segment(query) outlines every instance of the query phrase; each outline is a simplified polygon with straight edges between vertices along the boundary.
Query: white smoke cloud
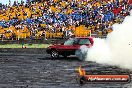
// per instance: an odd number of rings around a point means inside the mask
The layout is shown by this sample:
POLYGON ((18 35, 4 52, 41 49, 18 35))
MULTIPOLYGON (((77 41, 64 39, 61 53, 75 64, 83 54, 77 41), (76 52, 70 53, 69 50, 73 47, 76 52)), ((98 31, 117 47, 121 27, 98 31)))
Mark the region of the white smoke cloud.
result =
POLYGON ((103 64, 116 65, 121 66, 119 67, 125 68, 132 69, 132 12, 131 10, 131 15, 126 17, 124 20, 125 21, 121 24, 114 24, 113 27, 113 32, 109 33, 106 39, 94 38, 94 44, 92 48, 88 49, 86 61, 92 61, 103 64))

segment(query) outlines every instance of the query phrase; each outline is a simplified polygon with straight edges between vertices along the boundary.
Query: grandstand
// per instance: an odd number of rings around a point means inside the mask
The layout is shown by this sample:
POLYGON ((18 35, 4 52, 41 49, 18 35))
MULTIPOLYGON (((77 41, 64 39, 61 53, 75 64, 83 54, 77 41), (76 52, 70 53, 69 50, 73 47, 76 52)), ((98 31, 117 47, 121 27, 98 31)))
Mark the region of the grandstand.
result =
POLYGON ((13 6, 9 5, 0 5, 0 39, 2 40, 6 39, 11 40, 15 40, 31 38, 39 39, 42 38, 46 39, 55 38, 66 38, 73 35, 77 37, 88 36, 91 34, 89 33, 95 34, 99 36, 103 36, 108 34, 108 33, 112 32, 112 25, 115 23, 121 23, 128 14, 129 16, 129 12, 132 8, 132 0, 28 0, 28 4, 23 4, 22 0, 21 3, 14 2, 13 6))

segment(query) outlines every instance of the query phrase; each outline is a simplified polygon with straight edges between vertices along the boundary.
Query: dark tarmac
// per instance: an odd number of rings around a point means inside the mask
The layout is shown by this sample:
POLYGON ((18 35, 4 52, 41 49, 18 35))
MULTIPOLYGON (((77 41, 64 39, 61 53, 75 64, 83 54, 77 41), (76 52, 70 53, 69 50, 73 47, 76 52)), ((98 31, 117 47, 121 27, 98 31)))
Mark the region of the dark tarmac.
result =
POLYGON ((90 73, 111 73, 128 74, 132 74, 132 72, 127 69, 122 69, 115 66, 111 66, 98 64, 93 62, 89 62, 79 61, 76 57, 72 57, 64 58, 62 57, 55 60, 52 60, 49 55, 46 54, 46 52, 41 53, 37 54, 31 53, 30 54, 26 53, 20 53, 16 52, 16 53, 5 52, 1 52, 0 55, 0 88, 132 88, 132 82, 128 83, 95 83, 97 84, 88 83, 82 86, 79 85, 76 80, 77 72, 74 70, 79 67, 78 66, 82 65, 83 67, 87 68, 89 74, 90 73))

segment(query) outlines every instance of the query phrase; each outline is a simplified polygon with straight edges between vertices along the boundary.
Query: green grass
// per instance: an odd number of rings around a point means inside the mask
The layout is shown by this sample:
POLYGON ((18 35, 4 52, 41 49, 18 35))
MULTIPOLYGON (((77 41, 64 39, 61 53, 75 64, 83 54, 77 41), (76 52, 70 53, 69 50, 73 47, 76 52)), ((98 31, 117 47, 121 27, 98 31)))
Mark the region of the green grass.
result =
MULTIPOLYGON (((27 47, 25 48, 46 48, 51 45, 49 44, 25 44, 23 45, 27 47)), ((5 45, 0 45, 0 48, 22 48, 22 44, 3 44, 5 45)))

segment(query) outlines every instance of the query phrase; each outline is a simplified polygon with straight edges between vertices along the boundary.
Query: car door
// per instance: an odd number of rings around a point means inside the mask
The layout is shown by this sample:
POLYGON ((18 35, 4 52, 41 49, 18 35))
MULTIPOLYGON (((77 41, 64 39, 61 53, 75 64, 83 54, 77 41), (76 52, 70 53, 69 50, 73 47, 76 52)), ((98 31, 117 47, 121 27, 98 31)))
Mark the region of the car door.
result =
POLYGON ((72 48, 72 54, 75 55, 75 51, 79 49, 80 47, 79 42, 79 38, 77 38, 74 42, 72 48))
POLYGON ((72 55, 70 54, 74 54, 74 52, 77 48, 78 46, 77 42, 78 43, 77 39, 75 38, 72 38, 68 39, 68 40, 64 42, 64 44, 59 47, 58 48, 59 52, 62 53, 66 53, 72 55))
POLYGON ((75 54, 75 51, 81 48, 80 47, 80 46, 85 45, 88 47, 92 46, 91 45, 91 43, 89 39, 90 38, 77 38, 77 41, 74 42, 72 48, 72 53, 75 54))

